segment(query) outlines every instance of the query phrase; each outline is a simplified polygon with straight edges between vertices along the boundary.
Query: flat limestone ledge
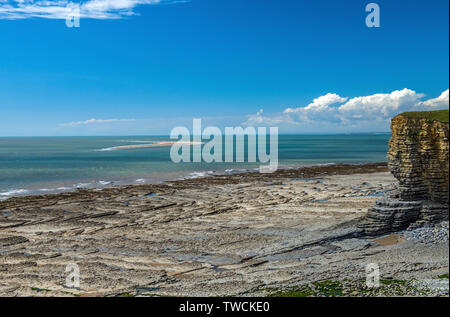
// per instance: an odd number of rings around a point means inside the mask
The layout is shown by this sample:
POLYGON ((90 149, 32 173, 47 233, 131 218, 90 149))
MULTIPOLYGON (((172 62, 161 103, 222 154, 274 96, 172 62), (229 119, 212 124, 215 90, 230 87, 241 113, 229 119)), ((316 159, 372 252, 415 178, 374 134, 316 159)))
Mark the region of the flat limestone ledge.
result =
POLYGON ((256 173, 182 181, 157 185, 131 186, 53 195, 16 198, 0 202, 0 296, 203 296, 262 295, 265 288, 283 287, 328 279, 364 279, 366 263, 379 263, 382 276, 409 279, 414 277, 433 278, 435 274, 448 274, 448 243, 436 244, 433 248, 401 239, 387 239, 396 243, 377 243, 376 238, 364 238, 356 224, 384 193, 394 188, 394 179, 386 170, 386 165, 340 166, 284 171, 270 176, 256 173), (80 287, 72 288, 66 286, 66 268, 68 264, 77 264, 80 272, 80 287))

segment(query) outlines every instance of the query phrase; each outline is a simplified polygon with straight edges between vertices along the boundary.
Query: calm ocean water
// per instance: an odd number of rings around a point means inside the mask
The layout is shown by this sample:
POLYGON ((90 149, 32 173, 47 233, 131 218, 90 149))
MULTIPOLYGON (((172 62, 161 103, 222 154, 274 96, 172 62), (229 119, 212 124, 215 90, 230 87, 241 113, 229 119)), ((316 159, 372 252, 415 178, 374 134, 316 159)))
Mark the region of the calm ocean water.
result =
MULTIPOLYGON (((68 191, 78 188, 104 187, 113 185, 149 183, 181 178, 196 177, 216 173, 230 173, 247 169, 252 170, 260 164, 240 163, 173 163, 170 159, 170 147, 160 147, 120 150, 104 150, 112 147, 128 145, 148 144, 171 140, 167 137, 141 137, 56 137, 0 138, 0 200, 14 196, 21 195, 68 191)), ((390 136, 386 134, 376 135, 347 135, 307 136, 303 135, 279 137, 279 163, 280 167, 295 166, 303 166, 330 163, 358 163, 386 161, 387 144, 390 136)))

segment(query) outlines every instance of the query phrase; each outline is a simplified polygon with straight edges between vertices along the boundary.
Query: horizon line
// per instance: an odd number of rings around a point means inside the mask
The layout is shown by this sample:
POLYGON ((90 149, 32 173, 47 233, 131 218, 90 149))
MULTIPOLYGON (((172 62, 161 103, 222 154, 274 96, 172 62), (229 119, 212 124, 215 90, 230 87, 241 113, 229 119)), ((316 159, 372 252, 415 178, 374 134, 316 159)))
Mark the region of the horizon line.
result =
MULTIPOLYGON (((88 137, 170 137, 170 134, 139 134, 135 135, 63 135, 59 136, 55 135, 33 135, 35 136, 30 135, 18 136, 17 135, 13 136, 0 136, 0 138, 58 138, 81 137, 79 138, 88 137)), ((337 133, 279 133, 278 136, 301 136, 336 135, 368 135, 387 134, 391 134, 391 131, 379 131, 377 132, 359 132, 337 133)), ((193 136, 198 136, 196 135, 190 135, 193 136)), ((270 135, 269 133, 265 135, 270 135)), ((222 135, 225 136, 225 134, 222 135)))

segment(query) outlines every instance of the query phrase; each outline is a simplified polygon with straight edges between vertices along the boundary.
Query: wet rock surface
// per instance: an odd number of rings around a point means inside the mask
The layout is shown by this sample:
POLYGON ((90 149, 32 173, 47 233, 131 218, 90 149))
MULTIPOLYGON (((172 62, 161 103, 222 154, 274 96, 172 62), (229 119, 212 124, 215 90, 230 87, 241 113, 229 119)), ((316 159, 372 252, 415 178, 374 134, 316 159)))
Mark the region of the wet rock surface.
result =
POLYGON ((393 118, 391 123, 392 136, 389 142, 388 158, 389 162, 389 169, 397 180, 398 184, 395 190, 386 194, 384 198, 379 200, 374 207, 370 209, 365 220, 360 226, 368 235, 377 235, 400 230, 411 225, 417 227, 438 222, 449 219, 449 124, 420 118, 409 118, 402 115, 393 118))
POLYGON ((396 239, 395 243, 381 244, 374 239, 363 235, 363 230, 356 225, 380 196, 394 188, 394 179, 386 169, 386 164, 340 165, 284 170, 271 174, 246 173, 229 176, 217 176, 153 185, 126 186, 51 195, 14 198, 0 202, 0 295, 5 296, 239 296, 266 295, 263 290, 267 288, 281 288, 324 280, 365 280, 367 263, 379 263, 382 278, 392 276, 399 279, 432 278, 437 275, 448 273, 448 242, 434 241, 431 248, 425 244, 405 239, 396 239), (66 266, 75 263, 80 270, 80 287, 70 288, 66 282, 66 266))

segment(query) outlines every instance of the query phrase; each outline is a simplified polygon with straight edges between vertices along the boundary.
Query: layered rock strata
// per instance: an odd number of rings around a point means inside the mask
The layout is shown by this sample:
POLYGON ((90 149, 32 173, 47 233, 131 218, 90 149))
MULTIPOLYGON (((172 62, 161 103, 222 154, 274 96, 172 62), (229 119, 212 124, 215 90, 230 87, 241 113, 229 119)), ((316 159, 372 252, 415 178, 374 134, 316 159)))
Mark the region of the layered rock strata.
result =
POLYGON ((399 115, 392 119, 391 126, 392 136, 389 142, 389 150, 387 156, 389 160, 389 168, 391 172, 398 181, 397 189, 387 194, 381 199, 369 210, 365 219, 361 224, 367 235, 378 235, 388 232, 401 230, 409 226, 415 227, 448 219, 449 191, 449 123, 425 118, 409 117, 405 115, 399 115))

